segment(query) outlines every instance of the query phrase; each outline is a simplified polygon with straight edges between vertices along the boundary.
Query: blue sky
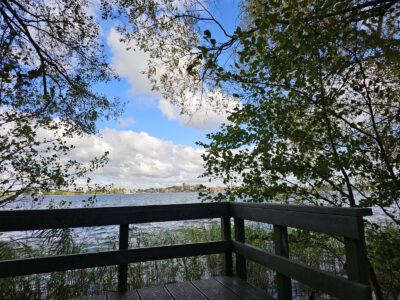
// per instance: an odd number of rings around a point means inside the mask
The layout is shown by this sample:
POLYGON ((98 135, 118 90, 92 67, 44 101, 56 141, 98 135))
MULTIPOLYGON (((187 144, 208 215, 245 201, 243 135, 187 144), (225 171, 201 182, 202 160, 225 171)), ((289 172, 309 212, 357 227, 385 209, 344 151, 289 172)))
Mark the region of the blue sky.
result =
MULTIPOLYGON (((155 137, 167 140, 171 140, 175 143, 196 147, 195 142, 200 140, 204 142, 206 133, 212 131, 207 128, 201 130, 189 125, 185 125, 176 120, 170 120, 161 111, 157 106, 159 98, 151 96, 151 91, 143 93, 137 94, 137 89, 133 86, 129 82, 124 74, 120 74, 120 80, 97 87, 100 91, 111 97, 116 96, 128 104, 125 107, 122 119, 132 119, 136 122, 124 128, 139 131, 144 131, 155 137)), ((238 1, 220 1, 217 3, 211 3, 207 6, 213 14, 228 30, 228 32, 233 32, 237 25, 238 5, 238 1)), ((108 58, 112 61, 116 54, 111 51, 110 42, 106 39, 114 25, 110 22, 106 23, 102 22, 103 40, 108 58)), ((98 122, 98 128, 103 128, 107 127, 121 129, 118 121, 98 122)), ((207 24, 204 29, 210 29, 214 36, 220 39, 224 38, 219 29, 211 24, 207 24)), ((219 128, 217 124, 213 129, 219 128)), ((131 55, 135 55, 134 51, 131 55)))
MULTIPOLYGON (((102 121, 97 123, 101 136, 93 136, 84 140, 76 141, 77 147, 75 156, 81 159, 87 159, 92 155, 99 155, 105 151, 110 151, 110 161, 108 165, 94 175, 95 181, 102 183, 112 183, 117 187, 140 188, 155 186, 168 186, 185 182, 191 184, 203 183, 209 185, 219 185, 220 181, 209 184, 206 178, 198 178, 203 171, 201 155, 203 150, 196 145, 196 141, 206 141, 206 133, 217 129, 219 124, 226 119, 226 115, 218 115, 212 112, 197 115, 191 118, 177 114, 176 108, 164 100, 157 94, 151 91, 150 85, 145 76, 139 73, 143 70, 147 54, 131 51, 125 51, 126 45, 120 43, 118 34, 113 28, 114 24, 101 22, 102 36, 108 58, 121 79, 109 83, 96 86, 96 89, 110 97, 118 97, 125 103, 124 112, 119 120, 102 121)), ((232 1, 223 1, 207 6, 213 14, 231 33, 237 25, 238 2, 232 1)), ((213 35, 218 38, 222 38, 221 32, 211 25, 206 25, 204 29, 210 29, 213 35)))

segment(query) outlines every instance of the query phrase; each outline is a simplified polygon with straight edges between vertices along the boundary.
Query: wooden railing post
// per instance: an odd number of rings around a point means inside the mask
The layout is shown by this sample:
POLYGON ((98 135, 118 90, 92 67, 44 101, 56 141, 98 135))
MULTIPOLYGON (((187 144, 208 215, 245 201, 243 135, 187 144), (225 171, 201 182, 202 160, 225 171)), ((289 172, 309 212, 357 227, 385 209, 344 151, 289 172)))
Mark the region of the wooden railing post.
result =
MULTIPOLYGON (((221 236, 222 240, 226 240, 230 241, 231 239, 231 221, 230 217, 225 217, 227 218, 221 218, 221 236)), ((233 274, 232 259, 232 252, 230 251, 222 254, 223 258, 223 275, 228 276, 232 276, 233 274)))
MULTIPOLYGON (((127 270, 128 266, 127 264, 123 264, 118 266, 118 292, 125 292, 127 289, 127 270)), ((119 236, 119 250, 123 250, 128 249, 129 233, 129 224, 122 224, 120 225, 119 236)))
POLYGON ((364 230, 362 218, 359 218, 358 221, 359 235, 359 239, 345 238, 346 267, 346 271, 349 279, 364 284, 369 285, 369 280, 368 263, 364 232, 364 230))
MULTIPOLYGON (((274 225, 274 234, 275 254, 285 257, 289 258, 289 253, 288 236, 287 227, 284 226, 274 225)), ((292 300, 292 294, 291 279, 288 277, 281 274, 277 272, 277 284, 278 300, 292 300)))
MULTIPOLYGON (((235 235, 235 239, 236 241, 244 243, 245 241, 245 236, 244 219, 234 218, 235 235)), ((240 278, 244 280, 246 280, 247 276, 246 264, 246 260, 243 256, 236 254, 236 275, 240 278)))

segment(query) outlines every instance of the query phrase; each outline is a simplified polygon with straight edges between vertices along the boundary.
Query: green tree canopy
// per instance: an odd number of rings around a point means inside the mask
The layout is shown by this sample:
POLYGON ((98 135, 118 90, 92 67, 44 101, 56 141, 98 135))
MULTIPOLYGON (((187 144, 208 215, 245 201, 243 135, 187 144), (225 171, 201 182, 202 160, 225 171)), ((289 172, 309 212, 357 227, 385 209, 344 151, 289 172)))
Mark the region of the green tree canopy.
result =
POLYGON ((217 68, 216 77, 240 85, 237 96, 246 100, 244 107, 230 117, 231 124, 224 126, 220 132, 210 135, 211 143, 203 145, 209 150, 205 157, 207 169, 206 175, 224 178, 226 182, 243 181, 242 188, 232 193, 243 197, 250 196, 255 201, 271 200, 283 195, 300 201, 338 206, 379 206, 387 216, 399 224, 400 185, 399 124, 400 119, 399 78, 399 6, 396 1, 311 1, 278 2, 274 1, 252 1, 244 4, 243 29, 238 28, 236 34, 240 44, 234 66, 229 70, 217 68))
POLYGON ((399 225, 400 175, 399 127, 400 123, 399 83, 399 1, 278 1, 254 0, 241 2, 241 26, 229 33, 199 1, 156 1, 140 6, 137 1, 115 1, 130 23, 119 28, 126 41, 135 41, 137 47, 150 53, 151 60, 147 72, 155 87, 162 90, 165 96, 184 110, 188 92, 218 89, 242 102, 218 132, 209 135, 210 142, 201 144, 207 150, 204 156, 206 171, 203 175, 223 179, 226 184, 239 186, 218 197, 233 200, 238 197, 256 201, 270 201, 276 199, 295 199, 302 202, 338 206, 376 206, 399 225))
MULTIPOLYGON (((125 41, 151 55, 147 73, 155 88, 162 91, 164 97, 181 108, 184 114, 192 96, 199 92, 210 101, 219 101, 218 97, 209 97, 215 90, 241 103, 217 132, 208 135, 209 143, 199 143, 207 150, 203 156, 206 170, 204 176, 223 180, 230 188, 225 193, 205 195, 207 199, 234 201, 238 198, 256 202, 293 200, 306 204, 379 208, 395 224, 400 225, 400 78, 399 1, 393 0, 376 1, 372 0, 298 0, 294 1, 272 0, 250 0, 241 2, 241 25, 231 32, 218 21, 201 1, 191 0, 141 1, 127 0, 113 0, 118 8, 116 16, 123 15, 129 22, 120 26, 119 30, 125 41)), ((384 299, 374 269, 383 270, 379 264, 370 269, 370 276, 378 299, 384 299)), ((385 230, 383 225, 371 226, 374 233, 369 235, 378 254, 381 249, 377 238, 385 230)), ((392 273, 397 266, 388 261, 386 272, 392 273)), ((113 16, 113 9, 109 5, 105 10, 105 16, 113 16)), ((388 248, 395 253, 397 245, 388 243, 388 248)))
POLYGON ((95 121, 103 117, 112 117, 118 115, 120 107, 117 101, 108 99, 104 96, 93 91, 93 87, 96 83, 109 81, 115 76, 108 65, 99 40, 99 26, 93 17, 87 14, 89 1, 61 0, 48 1, 40 0, 6 0, 0 2, 0 159, 0 206, 27 192, 35 193, 43 190, 73 187, 77 178, 81 177, 105 163, 107 157, 96 158, 87 164, 67 158, 73 146, 64 139, 96 132, 95 121))

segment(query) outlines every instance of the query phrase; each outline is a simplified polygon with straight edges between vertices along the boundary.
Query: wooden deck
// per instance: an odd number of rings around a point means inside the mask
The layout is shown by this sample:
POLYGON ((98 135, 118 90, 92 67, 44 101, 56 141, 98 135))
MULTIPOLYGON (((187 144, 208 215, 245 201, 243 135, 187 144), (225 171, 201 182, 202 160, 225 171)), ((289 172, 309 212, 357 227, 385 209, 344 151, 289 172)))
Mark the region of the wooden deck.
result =
POLYGON ((88 297, 81 297, 73 300, 208 300, 238 300, 242 299, 257 300, 270 300, 274 299, 261 290, 236 277, 221 276, 209 279, 186 282, 181 282, 124 292, 125 293, 109 292, 105 295, 88 297))
POLYGON ((276 289, 279 300, 292 300, 292 280, 298 281, 313 289, 320 291, 342 300, 372 300, 371 289, 369 285, 368 265, 362 216, 372 215, 371 209, 358 208, 315 207, 275 204, 223 203, 205 203, 139 206, 69 209, 0 211, 0 232, 115 225, 119 225, 119 250, 17 259, 0 261, 0 278, 105 266, 118 265, 118 293, 109 293, 97 299, 202 299, 271 299, 265 294, 246 283, 247 272, 246 261, 250 260, 276 272, 276 289), (196 256, 222 253, 223 274, 229 276, 235 275, 242 280, 226 277, 167 285, 159 287, 128 292, 128 264, 166 259, 196 256), (205 219, 219 218, 221 222, 221 240, 167 245, 143 248, 129 248, 129 224, 205 219), (347 278, 295 261, 289 257, 288 227, 297 228, 342 237, 344 241, 347 278), (246 243, 245 228, 245 220, 273 224, 274 251, 270 252, 246 243), (233 254, 236 259, 233 265, 233 254))

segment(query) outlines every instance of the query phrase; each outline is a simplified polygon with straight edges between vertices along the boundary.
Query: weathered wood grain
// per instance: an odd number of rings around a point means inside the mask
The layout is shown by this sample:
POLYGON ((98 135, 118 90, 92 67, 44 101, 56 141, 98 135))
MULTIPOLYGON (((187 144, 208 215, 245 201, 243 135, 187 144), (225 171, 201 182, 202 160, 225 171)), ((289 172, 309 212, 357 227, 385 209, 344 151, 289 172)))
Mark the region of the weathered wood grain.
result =
POLYGON ((165 287, 166 286, 155 286, 157 287, 152 287, 140 289, 137 290, 141 300, 174 300, 174 299, 170 294, 165 287))
POLYGON ((66 299, 69 300, 110 300, 107 297, 107 295, 94 295, 90 296, 82 296, 74 298, 66 299))
MULTIPOLYGON (((107 295, 107 300, 140 300, 139 296, 136 290, 132 291, 130 291, 119 293, 121 292, 108 292, 107 295)), ((92 300, 91 298, 90 300, 92 300)))
POLYGON ((266 292, 251 285, 237 277, 219 276, 221 277, 214 277, 214 279, 243 299, 262 300, 274 300, 276 299, 266 294, 266 292))
POLYGON ((212 300, 237 300, 242 299, 230 290, 225 287, 220 283, 214 279, 212 277, 211 279, 201 280, 192 281, 192 284, 203 294, 209 299, 212 300))
POLYGON ((177 282, 179 283, 169 284, 165 285, 165 286, 169 292, 173 297, 176 300, 207 300, 207 298, 197 289, 189 282, 177 282))

